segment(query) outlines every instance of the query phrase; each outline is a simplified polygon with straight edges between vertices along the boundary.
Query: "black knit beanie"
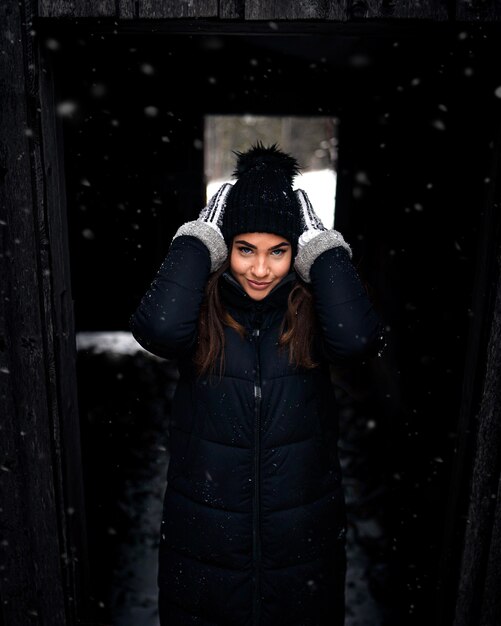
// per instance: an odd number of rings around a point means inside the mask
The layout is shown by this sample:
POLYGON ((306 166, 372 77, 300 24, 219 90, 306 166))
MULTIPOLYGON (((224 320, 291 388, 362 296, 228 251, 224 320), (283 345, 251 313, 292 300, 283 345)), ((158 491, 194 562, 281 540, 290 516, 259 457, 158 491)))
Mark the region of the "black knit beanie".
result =
POLYGON ((233 174, 237 179, 227 197, 221 229, 226 244, 230 247, 234 236, 241 233, 260 232, 272 233, 283 237, 291 243, 293 256, 296 252, 298 239, 301 232, 300 208, 292 187, 293 179, 299 172, 299 165, 295 158, 281 151, 276 144, 266 147, 259 142, 246 152, 235 152, 237 159, 236 167, 233 174))

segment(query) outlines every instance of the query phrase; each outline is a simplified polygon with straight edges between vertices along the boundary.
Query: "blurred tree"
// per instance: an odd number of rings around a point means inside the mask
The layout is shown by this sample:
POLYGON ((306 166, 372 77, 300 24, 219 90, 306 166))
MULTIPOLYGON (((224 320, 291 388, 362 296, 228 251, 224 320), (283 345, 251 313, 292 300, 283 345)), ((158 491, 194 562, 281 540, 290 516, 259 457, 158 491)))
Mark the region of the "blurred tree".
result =
POLYGON ((240 116, 226 115, 212 115, 206 117, 205 128, 205 174, 207 183, 216 180, 225 180, 231 178, 234 166, 234 158, 233 151, 244 151, 259 140, 266 145, 277 143, 281 149, 294 155, 305 171, 332 169, 336 170, 337 162, 338 130, 338 119, 331 117, 310 117, 296 116, 292 117, 244 115, 240 116))

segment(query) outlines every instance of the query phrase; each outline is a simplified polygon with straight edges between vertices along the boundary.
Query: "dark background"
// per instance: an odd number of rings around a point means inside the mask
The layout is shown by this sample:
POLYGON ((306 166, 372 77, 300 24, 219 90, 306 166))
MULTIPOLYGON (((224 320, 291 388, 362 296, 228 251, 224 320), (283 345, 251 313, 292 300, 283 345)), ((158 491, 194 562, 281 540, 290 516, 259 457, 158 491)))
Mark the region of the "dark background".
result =
MULTIPOLYGON (((72 284, 77 331, 128 330, 128 320, 166 254, 172 236, 181 222, 195 218, 206 199, 203 172, 203 117, 210 113, 336 116, 339 120, 339 155, 335 226, 352 246, 356 266, 389 330, 386 354, 356 371, 334 373, 342 406, 341 448, 354 541, 364 545, 364 575, 378 607, 378 624, 420 625, 431 621, 444 589, 444 578, 454 582, 463 517, 447 526, 468 333, 475 312, 472 307, 478 240, 491 164, 487 156, 501 104, 495 93, 501 82, 490 64, 499 56, 499 42, 487 29, 473 25, 425 29, 421 23, 418 35, 382 36, 288 35, 118 35, 78 30, 48 37, 45 45, 55 64, 60 112, 63 118, 70 232, 72 284), (374 537, 366 528, 372 522, 384 532, 374 537)), ((132 478, 138 484, 154 475, 153 465, 165 466, 168 447, 158 450, 167 426, 173 364, 101 359, 84 350, 79 357, 79 391, 94 602, 97 613, 107 620, 113 606, 113 568, 117 568, 120 541, 131 532, 131 514, 120 505, 132 478)))

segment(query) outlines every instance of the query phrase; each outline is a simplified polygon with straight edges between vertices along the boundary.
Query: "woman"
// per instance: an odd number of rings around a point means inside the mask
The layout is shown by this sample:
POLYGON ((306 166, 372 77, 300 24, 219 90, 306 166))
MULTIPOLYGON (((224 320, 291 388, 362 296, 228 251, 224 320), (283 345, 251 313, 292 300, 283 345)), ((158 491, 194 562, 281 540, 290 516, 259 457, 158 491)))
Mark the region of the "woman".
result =
POLYGON ((155 355, 178 359, 180 376, 172 408, 169 445, 170 452, 159 555, 159 605, 161 626, 201 625, 206 626, 342 626, 344 618, 345 548, 346 519, 336 442, 338 437, 336 403, 328 366, 373 355, 381 347, 382 327, 351 262, 351 249, 338 232, 326 229, 314 212, 305 192, 291 187, 299 166, 294 158, 273 146, 258 144, 245 153, 237 153, 236 183, 223 185, 197 219, 180 226, 157 276, 130 321, 135 340, 155 355))

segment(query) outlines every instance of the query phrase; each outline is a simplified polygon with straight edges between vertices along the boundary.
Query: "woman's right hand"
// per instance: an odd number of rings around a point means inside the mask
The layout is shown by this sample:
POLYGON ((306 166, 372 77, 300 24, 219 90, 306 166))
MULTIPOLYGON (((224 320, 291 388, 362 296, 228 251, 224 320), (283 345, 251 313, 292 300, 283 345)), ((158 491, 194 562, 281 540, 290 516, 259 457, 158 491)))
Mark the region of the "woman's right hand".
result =
POLYGON ((223 238, 220 228, 222 224, 223 216, 227 196, 233 185, 225 182, 211 198, 209 202, 201 211, 197 220, 204 222, 210 226, 223 238))
POLYGON ((228 250, 220 229, 222 222, 227 195, 232 187, 232 183, 224 183, 212 197, 208 203, 201 211, 197 219, 193 221, 187 222, 178 229, 173 239, 182 235, 194 236, 200 240, 205 244, 209 251, 211 259, 211 272, 216 271, 221 266, 228 256, 228 250))

